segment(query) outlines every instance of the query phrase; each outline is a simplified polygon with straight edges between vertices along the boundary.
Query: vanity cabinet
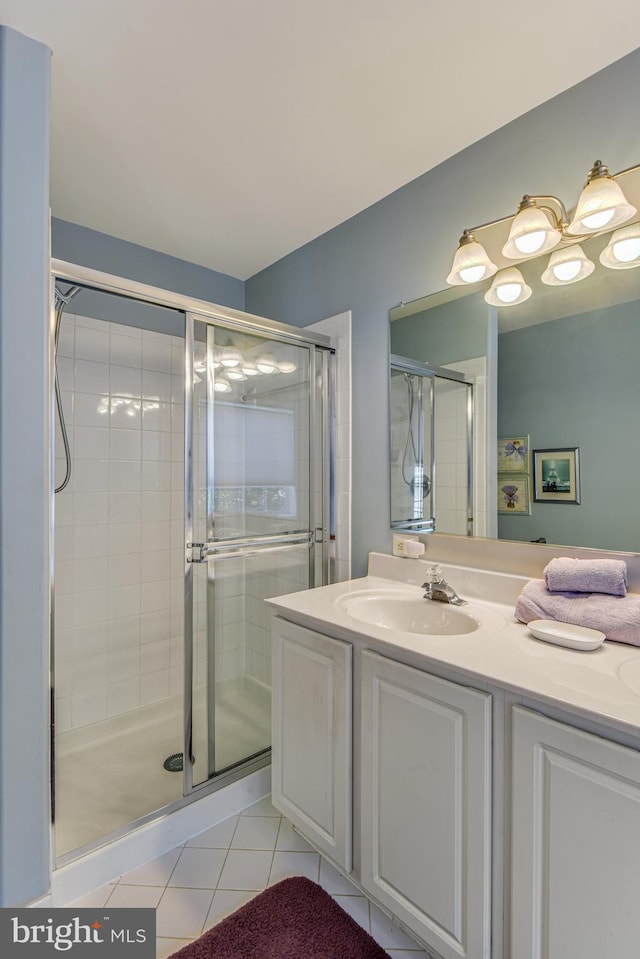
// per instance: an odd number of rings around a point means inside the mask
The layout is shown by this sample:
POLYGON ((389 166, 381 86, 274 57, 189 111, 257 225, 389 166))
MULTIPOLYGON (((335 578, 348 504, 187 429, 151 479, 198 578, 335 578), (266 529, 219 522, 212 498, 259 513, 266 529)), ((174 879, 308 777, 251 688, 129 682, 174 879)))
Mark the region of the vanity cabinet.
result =
POLYGON ((352 717, 352 645, 274 616, 273 625, 273 706, 272 803, 318 848, 346 872, 352 872, 352 817, 355 831, 353 879, 381 905, 445 959, 490 959, 491 763, 491 696, 357 647, 352 717), (351 782, 359 789, 356 804, 352 803, 351 782), (352 728, 359 730, 353 749, 352 769, 352 728))
POLYGON ((521 578, 459 568, 452 578, 470 600, 469 611, 481 624, 475 632, 451 636, 410 634, 353 614, 367 596, 377 597, 419 580, 406 560, 374 556, 367 579, 273 599, 274 675, 274 804, 363 891, 439 959, 625 959, 640 955, 640 649, 611 642, 589 654, 537 642, 511 615, 521 578))
POLYGON ((320 850, 347 872, 351 872, 352 842, 352 646, 279 618, 274 622, 272 658, 272 799, 274 805, 320 850))
POLYGON ((490 957, 491 696, 365 650, 361 653, 360 830, 361 886, 445 959, 457 957, 490 957))
POLYGON ((516 959, 594 959, 638 956, 640 947, 640 911, 638 901, 640 874, 640 753, 518 706, 513 711, 511 934, 511 958, 516 959))

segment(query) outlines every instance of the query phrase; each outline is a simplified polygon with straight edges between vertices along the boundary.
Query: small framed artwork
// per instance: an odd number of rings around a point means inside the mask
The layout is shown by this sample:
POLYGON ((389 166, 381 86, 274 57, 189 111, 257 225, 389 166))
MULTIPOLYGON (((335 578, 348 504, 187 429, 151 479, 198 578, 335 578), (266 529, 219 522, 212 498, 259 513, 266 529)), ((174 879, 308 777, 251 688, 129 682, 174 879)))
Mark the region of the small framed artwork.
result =
POLYGON ((519 436, 517 437, 504 437, 498 439, 497 456, 497 466, 498 472, 516 472, 529 473, 529 436, 519 436))
POLYGON ((498 474, 498 513, 513 515, 530 515, 530 500, 529 477, 516 474, 498 474))
POLYGON ((533 451, 534 494, 534 502, 543 502, 580 504, 580 485, 579 448, 575 447, 560 449, 542 449, 533 451))

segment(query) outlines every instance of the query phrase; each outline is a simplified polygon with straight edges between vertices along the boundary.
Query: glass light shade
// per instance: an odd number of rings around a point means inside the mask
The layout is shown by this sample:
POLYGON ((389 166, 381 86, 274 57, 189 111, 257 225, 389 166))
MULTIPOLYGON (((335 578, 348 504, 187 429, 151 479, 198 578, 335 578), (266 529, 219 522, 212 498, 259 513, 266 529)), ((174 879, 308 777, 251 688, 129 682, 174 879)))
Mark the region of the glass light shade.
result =
MULTIPOLYGON (((206 349, 204 344, 196 341, 194 344, 194 349, 193 358, 194 370, 198 372, 205 372, 207 360, 206 357, 206 349)), ((213 353, 214 359, 216 355, 216 349, 214 349, 213 353)))
POLYGON ((226 378, 219 377, 214 380, 214 391, 217 392, 226 393, 231 391, 232 387, 226 378))
POLYGON ((542 254, 556 247, 561 239, 561 233, 554 225, 546 212, 535 206, 528 206, 517 213, 513 221, 507 241, 502 250, 503 255, 508 258, 515 259, 542 254))
POLYGON ((640 222, 613 232, 608 244, 600 255, 600 261, 602 265, 610 269, 628 269, 640 266, 640 222))
POLYGON ((517 268, 513 267, 501 271, 496 274, 491 287, 484 297, 485 301, 491 305, 502 307, 511 306, 525 301, 531 296, 532 290, 525 282, 521 272, 517 268))
POLYGON ((229 368, 226 372, 228 379, 234 381, 243 381, 247 379, 247 377, 244 372, 240 369, 236 368, 229 368))
POLYGON ((230 368, 237 367, 242 361, 242 356, 239 350, 234 347, 224 347, 221 352, 219 359, 222 366, 230 368))
POLYGON ((278 362, 278 370, 283 373, 290 373, 294 372, 297 368, 296 364, 291 361, 286 360, 278 362))
POLYGON ((478 282, 496 274, 497 267, 490 259, 484 247, 478 242, 472 234, 465 231, 455 255, 450 273, 447 278, 447 282, 451 285, 461 285, 478 282))
POLYGON ((547 267, 541 277, 543 284, 554 286, 566 285, 577 282, 589 276, 595 268, 594 264, 586 255, 578 243, 560 250, 556 250, 551 256, 547 267))
POLYGON ((580 196, 573 219, 565 231, 571 235, 584 234, 598 231, 607 227, 612 227, 625 222, 633 217, 637 211, 627 200, 620 186, 611 176, 603 175, 590 180, 584 188, 580 196))
POLYGON ((257 370, 261 373, 268 374, 275 372, 278 367, 277 361, 272 354, 266 353, 259 357, 256 361, 257 370))
POLYGON ((252 363, 243 363, 241 367, 242 372, 248 377, 259 375, 259 371, 256 366, 252 363))

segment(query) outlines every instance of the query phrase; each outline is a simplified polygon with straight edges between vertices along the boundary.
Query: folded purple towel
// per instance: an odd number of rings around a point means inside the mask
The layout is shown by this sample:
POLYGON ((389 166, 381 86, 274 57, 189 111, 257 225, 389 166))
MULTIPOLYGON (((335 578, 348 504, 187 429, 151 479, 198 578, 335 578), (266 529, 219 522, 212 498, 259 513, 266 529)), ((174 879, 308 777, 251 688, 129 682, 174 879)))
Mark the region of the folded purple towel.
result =
POLYGON ((619 596, 625 596, 627 592, 627 569, 625 561, 604 559, 585 560, 566 557, 559 557, 551 560, 543 572, 547 589, 552 592, 562 592, 566 591, 590 593, 604 593, 619 596))
POLYGON ((516 618, 525 624, 537 619, 546 619, 583 626, 599 630, 610 640, 640 646, 640 595, 629 595, 622 597, 603 594, 566 591, 562 592, 548 592, 543 580, 532 580, 525 585, 518 598, 515 611, 516 618))

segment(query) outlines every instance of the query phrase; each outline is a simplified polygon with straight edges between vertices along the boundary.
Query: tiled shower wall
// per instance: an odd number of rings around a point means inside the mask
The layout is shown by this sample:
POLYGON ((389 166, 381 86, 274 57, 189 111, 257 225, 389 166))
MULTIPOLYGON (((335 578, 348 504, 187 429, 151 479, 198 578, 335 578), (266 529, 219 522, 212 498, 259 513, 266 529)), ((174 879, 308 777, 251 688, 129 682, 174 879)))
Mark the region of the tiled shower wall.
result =
MULTIPOLYGON (((182 693, 184 565, 184 342, 182 338, 63 313, 57 359, 73 465, 71 481, 64 491, 55 495, 55 680, 57 733, 82 726, 182 693)), ((56 415, 55 464, 56 486, 64 475, 63 445, 56 415)))
MULTIPOLYGON (((73 464, 70 486, 55 496, 55 657, 56 727, 58 734, 183 693, 184 567, 184 339, 75 315, 64 311, 58 349, 58 365, 73 464)), ((306 588, 307 552, 304 548, 282 554, 216 563, 214 583, 207 579, 207 565, 194 565, 194 682, 201 688, 207 681, 207 589, 214 587, 216 680, 234 679, 246 675, 270 685, 270 630, 263 598, 306 588)), ((288 482, 295 486, 299 504, 308 501, 308 428, 306 388, 265 397, 265 405, 291 411, 294 428, 293 466, 288 482)), ((343 389, 335 448, 338 460, 336 526, 342 548, 334 568, 344 575, 348 569, 348 488, 345 477, 350 460, 346 439, 348 407, 343 389)), ((264 463, 256 462, 257 437, 245 438, 265 487, 283 484, 281 437, 265 435, 266 424, 259 424, 264 463)), ((308 517, 274 519, 258 510, 247 517, 227 510, 223 521, 226 531, 274 532, 307 525, 308 517)), ((242 443, 238 443, 238 417, 225 417, 225 401, 216 403, 216 451, 241 457, 235 465, 238 483, 245 483, 242 443)), ((195 389, 195 426, 194 471, 197 497, 206 495, 205 459, 206 409, 201 387, 195 389)), ((56 486, 64 475, 63 445, 56 416, 56 486)), ((295 381, 297 374, 262 380, 262 390, 295 381)))

